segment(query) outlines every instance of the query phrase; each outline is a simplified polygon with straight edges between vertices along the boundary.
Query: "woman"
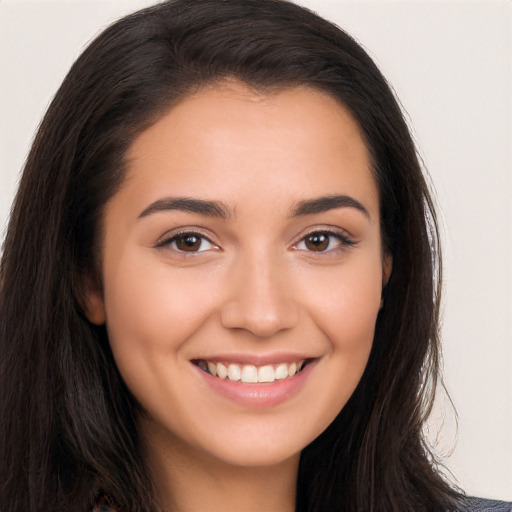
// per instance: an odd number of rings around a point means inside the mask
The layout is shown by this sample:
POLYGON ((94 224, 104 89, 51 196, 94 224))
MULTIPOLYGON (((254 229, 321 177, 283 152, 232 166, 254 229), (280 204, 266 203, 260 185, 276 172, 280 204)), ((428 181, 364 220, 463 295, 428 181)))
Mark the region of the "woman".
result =
POLYGON ((394 97, 373 62, 350 37, 319 17, 286 1, 168 2, 125 18, 100 35, 74 65, 50 107, 29 156, 11 218, 1 266, 2 419, 1 510, 192 510, 374 510, 478 510, 480 503, 462 498, 443 478, 420 435, 430 407, 438 369, 438 239, 435 216, 409 133, 394 97))

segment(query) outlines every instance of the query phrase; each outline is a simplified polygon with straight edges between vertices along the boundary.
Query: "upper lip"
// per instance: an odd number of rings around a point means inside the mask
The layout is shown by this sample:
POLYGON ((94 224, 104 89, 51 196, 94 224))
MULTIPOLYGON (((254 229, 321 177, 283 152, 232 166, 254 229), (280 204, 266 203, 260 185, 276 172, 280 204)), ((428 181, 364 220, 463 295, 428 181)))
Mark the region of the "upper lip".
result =
POLYGON ((297 362, 307 360, 317 359, 319 357, 301 353, 295 353, 281 352, 283 353, 261 354, 235 353, 221 353, 193 358, 192 361, 221 362, 246 365, 254 365, 258 366, 269 365, 273 365, 283 363, 297 362))

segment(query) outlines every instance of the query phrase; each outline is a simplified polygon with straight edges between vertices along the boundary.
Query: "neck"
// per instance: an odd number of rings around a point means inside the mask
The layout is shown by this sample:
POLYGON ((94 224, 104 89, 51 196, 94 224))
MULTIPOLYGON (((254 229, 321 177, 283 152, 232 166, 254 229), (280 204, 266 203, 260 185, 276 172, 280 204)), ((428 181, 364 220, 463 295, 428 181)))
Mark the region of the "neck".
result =
POLYGON ((235 466, 219 460, 208 454, 189 448, 185 451, 174 443, 166 449, 159 443, 146 443, 146 453, 148 464, 157 493, 160 506, 163 511, 182 512, 196 512, 201 509, 216 512, 231 510, 240 510, 246 512, 295 512, 295 507, 299 454, 291 458, 269 466, 255 467, 235 466))

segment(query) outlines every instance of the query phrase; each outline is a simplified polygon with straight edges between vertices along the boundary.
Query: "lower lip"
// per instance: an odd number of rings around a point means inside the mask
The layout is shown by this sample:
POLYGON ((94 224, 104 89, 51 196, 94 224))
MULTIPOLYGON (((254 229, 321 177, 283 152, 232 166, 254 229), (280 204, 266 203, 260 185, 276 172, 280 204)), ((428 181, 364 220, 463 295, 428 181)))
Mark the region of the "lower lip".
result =
POLYGON ((317 362, 313 361, 305 366, 300 372, 293 376, 282 380, 277 380, 271 383, 243 383, 239 381, 232 381, 215 377, 208 373, 196 366, 196 368, 204 382, 215 392, 242 406, 249 407, 258 407, 262 408, 275 406, 282 403, 291 398, 299 392, 308 378, 317 362))

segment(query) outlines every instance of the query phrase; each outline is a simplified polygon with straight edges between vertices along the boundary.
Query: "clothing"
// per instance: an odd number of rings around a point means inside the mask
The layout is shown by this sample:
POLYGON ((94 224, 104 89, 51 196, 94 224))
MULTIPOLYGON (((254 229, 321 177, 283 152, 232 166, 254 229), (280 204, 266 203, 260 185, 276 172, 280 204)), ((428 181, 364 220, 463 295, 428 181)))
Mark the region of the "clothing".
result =
MULTIPOLYGON (((468 498, 465 502, 456 512, 512 512, 512 502, 507 502, 483 499, 481 498, 468 498)), ((98 498, 92 512, 120 512, 115 506, 112 499, 107 494, 101 494, 98 498)))
POLYGON ((481 498, 468 498, 462 506, 456 512, 512 512, 512 502, 507 502, 483 499, 481 498))

